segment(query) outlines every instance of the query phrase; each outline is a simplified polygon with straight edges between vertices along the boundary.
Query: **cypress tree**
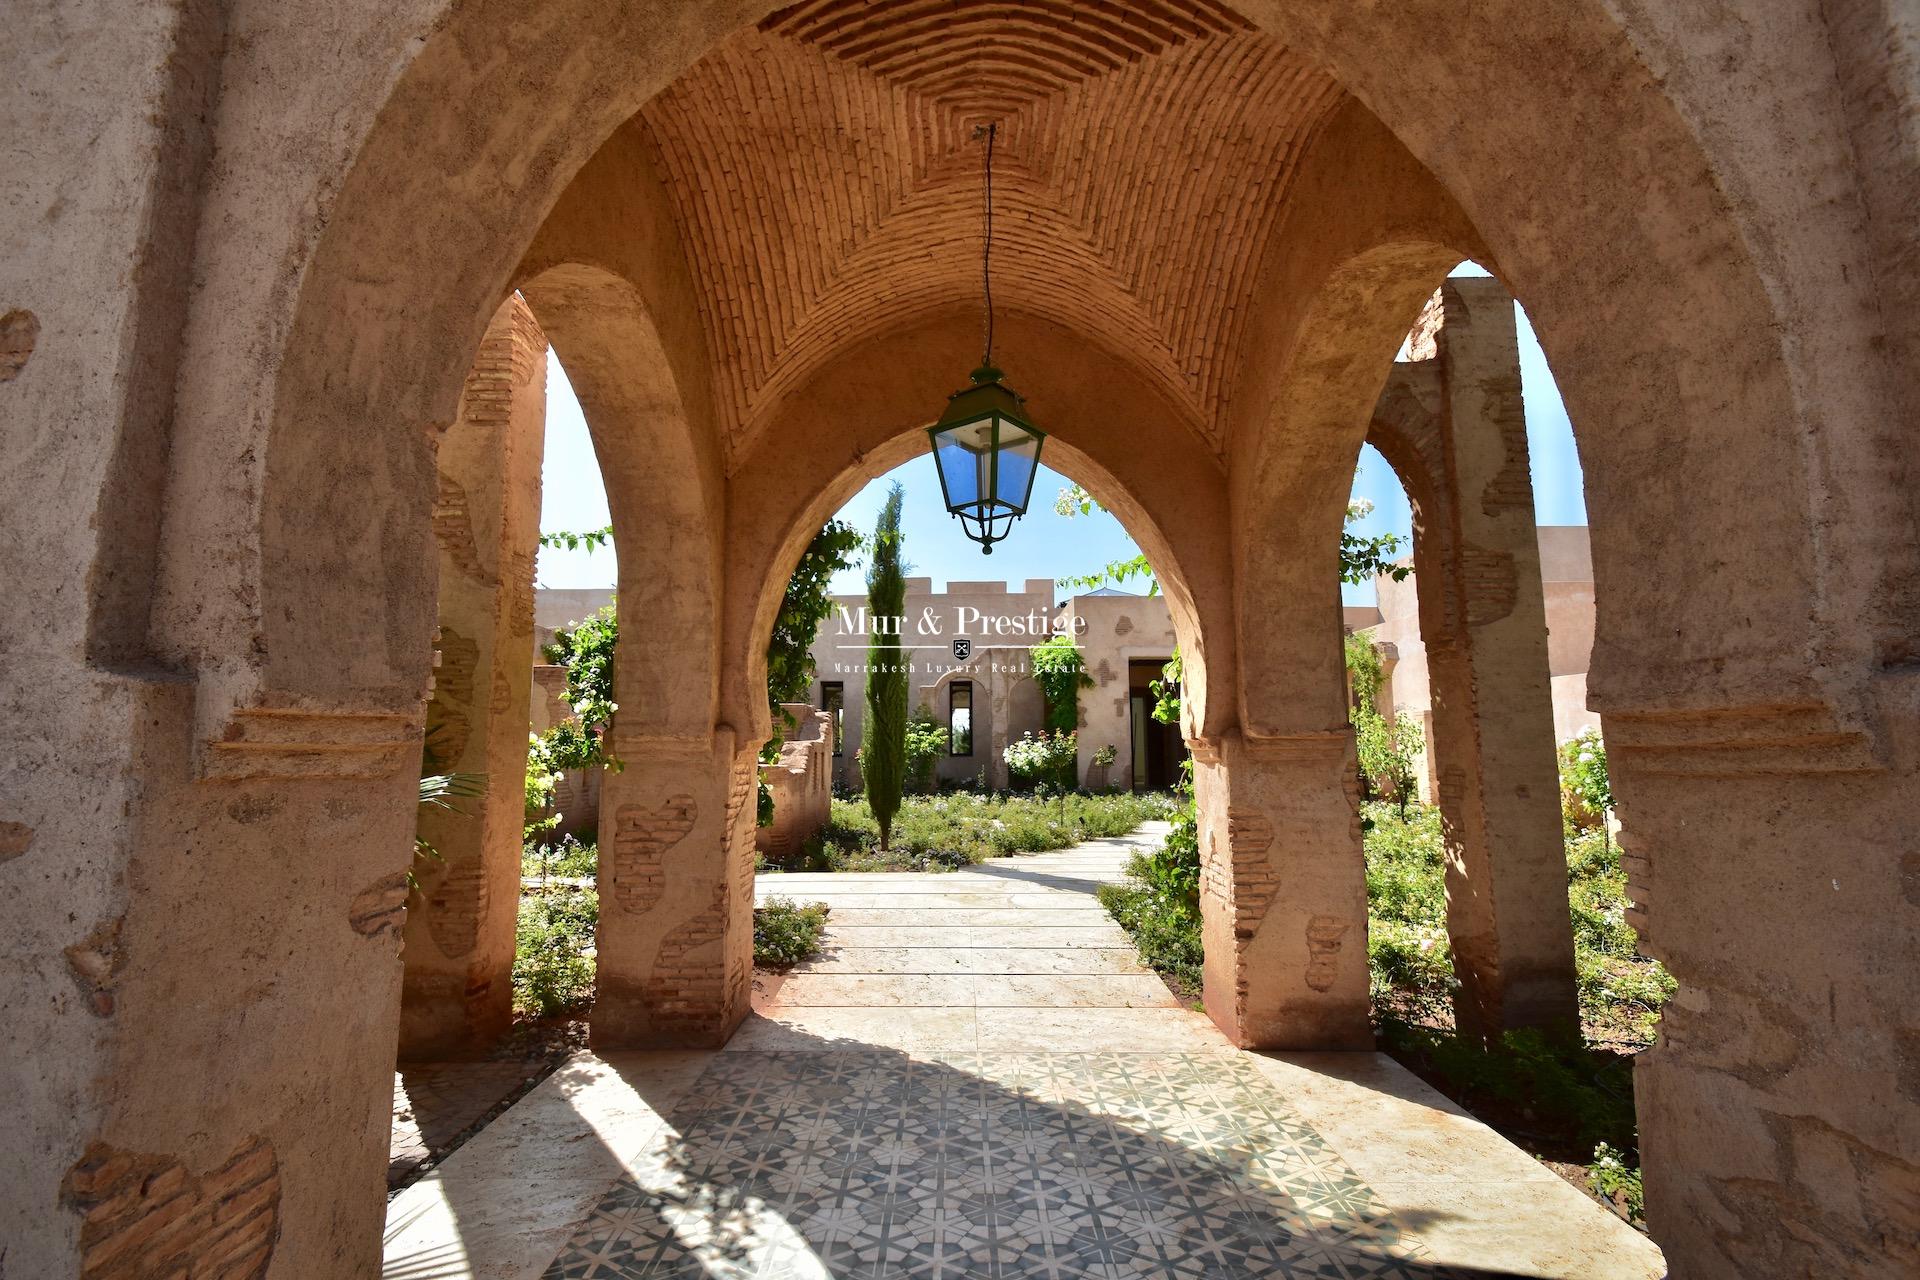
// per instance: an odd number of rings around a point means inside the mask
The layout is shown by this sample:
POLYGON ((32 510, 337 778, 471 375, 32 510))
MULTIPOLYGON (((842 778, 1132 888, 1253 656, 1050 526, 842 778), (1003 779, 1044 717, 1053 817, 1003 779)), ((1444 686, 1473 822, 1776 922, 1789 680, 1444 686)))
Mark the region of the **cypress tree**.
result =
POLYGON ((904 490, 897 481, 891 488, 875 530, 868 573, 869 612, 874 628, 869 637, 866 709, 861 765, 868 803, 880 830, 880 848, 889 849, 891 824, 900 807, 904 781, 909 682, 903 659, 900 630, 904 624, 905 567, 901 558, 901 517, 904 490))

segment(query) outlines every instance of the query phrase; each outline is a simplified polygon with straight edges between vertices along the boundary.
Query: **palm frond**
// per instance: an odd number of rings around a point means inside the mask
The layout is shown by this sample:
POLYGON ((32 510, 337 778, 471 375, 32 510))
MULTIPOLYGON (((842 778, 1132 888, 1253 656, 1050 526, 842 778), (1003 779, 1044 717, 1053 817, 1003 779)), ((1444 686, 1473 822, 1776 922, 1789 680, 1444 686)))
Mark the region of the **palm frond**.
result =
POLYGON ((487 775, 472 773, 427 774, 420 779, 419 802, 422 806, 431 806, 458 813, 465 812, 456 802, 462 799, 485 797, 487 790, 487 775))

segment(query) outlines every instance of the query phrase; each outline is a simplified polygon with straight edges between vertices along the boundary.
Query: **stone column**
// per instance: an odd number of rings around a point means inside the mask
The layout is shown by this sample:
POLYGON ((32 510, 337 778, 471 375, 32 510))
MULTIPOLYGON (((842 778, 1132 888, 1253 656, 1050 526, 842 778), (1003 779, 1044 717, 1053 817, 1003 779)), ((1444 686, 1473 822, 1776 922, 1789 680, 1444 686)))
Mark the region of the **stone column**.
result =
POLYGON ((1512 300, 1494 279, 1448 279, 1415 326, 1411 361, 1394 366, 1368 437, 1392 462, 1413 498, 1419 614, 1430 679, 1433 789, 1440 804, 1447 859, 1448 920, 1459 990, 1455 1014, 1461 1028, 1479 1035, 1525 1026, 1571 1028, 1577 1015, 1543 596, 1512 300))
POLYGON ((622 766, 603 773, 601 809, 596 994, 590 1023, 594 1048, 721 1047, 747 1013, 752 975, 752 919, 757 753, 723 725, 707 743, 626 739, 616 728, 614 751, 622 766))
POLYGON ((524 804, 523 780, 530 716, 534 555, 538 537, 547 343, 527 305, 516 295, 503 306, 487 330, 464 390, 460 415, 440 442, 434 527, 439 548, 439 633, 433 695, 427 715, 427 751, 433 770, 483 775, 485 798, 460 801, 462 814, 429 809, 420 816, 421 833, 440 856, 414 862, 419 885, 406 920, 400 1050, 403 1060, 437 1057, 483 1046, 503 1033, 510 1023, 524 804))
POLYGON ((1851 720, 1815 702, 1623 710, 1606 723, 1630 902, 1627 921, 1680 984, 1662 1014, 1658 1042, 1636 1060, 1634 1074, 1650 1226, 1677 1275, 1731 1279, 1760 1276, 1874 1277, 1913 1274, 1920 1236, 1915 1198, 1920 1158, 1920 1027, 1912 996, 1920 982, 1920 833, 1911 814, 1920 786, 1920 676, 1908 670, 1883 676, 1868 715, 1851 720))
POLYGON ((1241 1047, 1283 1049, 1371 1049, 1365 886, 1352 732, 1345 730, 1252 740, 1235 731, 1217 741, 1191 740, 1200 817, 1205 1007, 1224 1033, 1241 1047))
POLYGON ((1492 1033, 1518 1027, 1574 1027, 1577 1009, 1543 599, 1513 301, 1495 279, 1449 279, 1440 292, 1440 324, 1435 339, 1442 391, 1438 446, 1450 513, 1449 552, 1436 589, 1422 589, 1421 614, 1430 667, 1438 792, 1446 841, 1449 933, 1460 987, 1456 1000, 1457 1023, 1469 1032, 1492 1033))

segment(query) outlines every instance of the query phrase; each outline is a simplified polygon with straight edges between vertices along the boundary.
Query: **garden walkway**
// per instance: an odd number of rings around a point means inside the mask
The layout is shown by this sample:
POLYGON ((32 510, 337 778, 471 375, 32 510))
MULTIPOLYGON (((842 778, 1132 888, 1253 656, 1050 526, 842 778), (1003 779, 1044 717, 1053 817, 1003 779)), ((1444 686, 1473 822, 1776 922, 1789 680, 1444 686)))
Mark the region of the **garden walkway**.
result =
POLYGON ((825 954, 784 979, 762 978, 753 1015, 724 1051, 579 1055, 389 1206, 388 1280, 434 1277, 845 1276, 1284 1276, 1336 1280, 1470 1276, 1657 1278, 1664 1270, 1652 1244, 1382 1055, 1241 1053, 1144 970, 1092 896, 1099 883, 1118 877, 1131 841, 1120 839, 943 874, 763 875, 760 893, 833 906, 825 954))

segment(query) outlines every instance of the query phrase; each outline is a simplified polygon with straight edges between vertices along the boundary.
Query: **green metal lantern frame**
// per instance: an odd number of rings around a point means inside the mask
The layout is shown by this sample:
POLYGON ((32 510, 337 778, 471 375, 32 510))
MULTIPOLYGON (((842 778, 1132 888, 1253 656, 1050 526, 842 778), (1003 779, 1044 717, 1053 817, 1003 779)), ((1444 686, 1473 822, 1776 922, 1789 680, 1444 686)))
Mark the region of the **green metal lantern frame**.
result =
POLYGON ((1027 512, 1047 435, 1025 418, 1023 398, 1002 382, 1002 370, 985 363, 970 374, 974 385, 950 395, 948 406, 936 424, 927 429, 947 510, 959 520, 967 536, 982 545, 983 554, 991 554, 993 544, 1006 538, 1013 522, 1027 512), (1002 493, 1003 460, 1030 440, 1034 446, 1018 494, 1002 493), (956 497, 957 478, 949 479, 949 460, 954 449, 972 457, 978 491, 974 498, 956 497), (961 438, 961 432, 984 423, 990 425, 984 449, 970 448, 961 438), (1009 427, 1017 436, 1009 439, 1009 427))
POLYGON ((1027 512, 1046 436, 1025 417, 1023 398, 1002 382, 1003 372, 993 364, 993 317, 991 259, 993 236, 992 168, 997 121, 977 127, 974 136, 983 142, 983 211, 982 276, 985 327, 982 363, 970 374, 973 385, 951 395, 946 410, 928 432, 947 510, 960 521, 967 536, 982 545, 983 554, 991 555, 993 544, 1008 537, 1012 523, 1027 512), (1017 494, 1003 493, 1003 458, 1017 456, 1027 463, 1027 472, 1017 494), (960 476, 949 472, 963 455, 967 459, 973 496, 958 492, 960 476), (964 434, 987 423, 984 439, 974 430, 975 442, 969 442, 964 434))

